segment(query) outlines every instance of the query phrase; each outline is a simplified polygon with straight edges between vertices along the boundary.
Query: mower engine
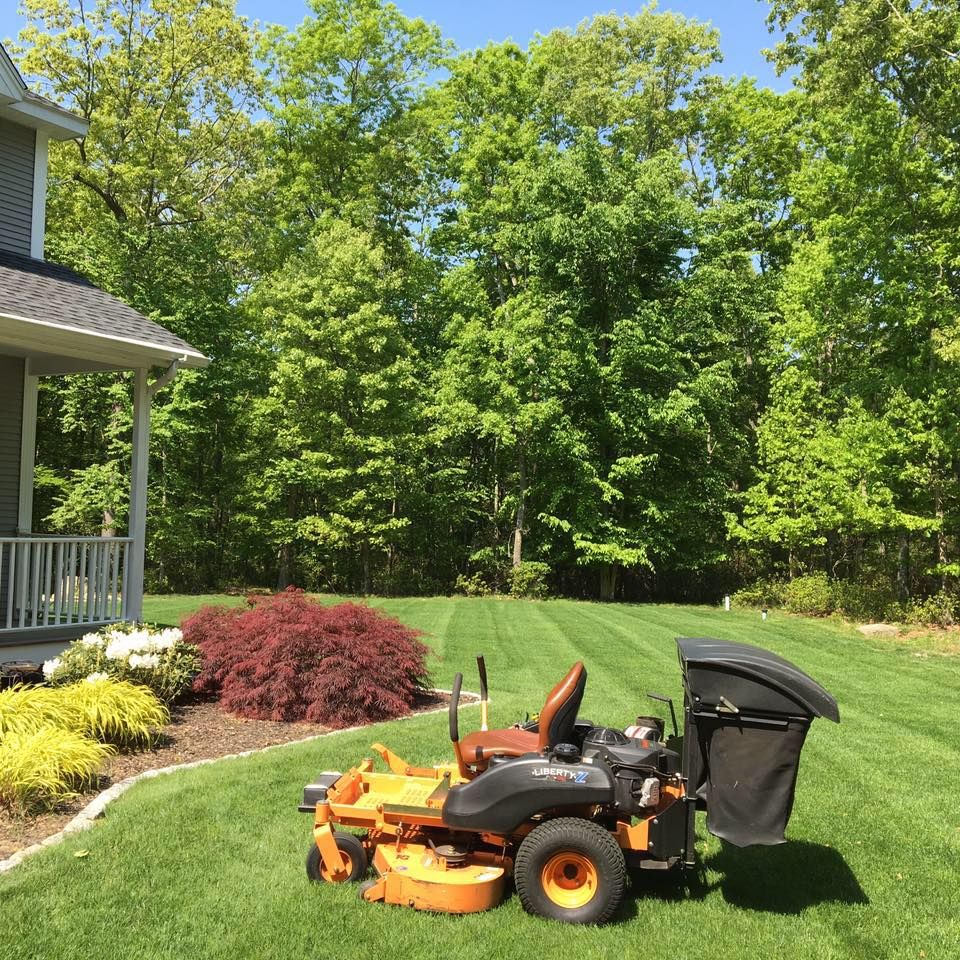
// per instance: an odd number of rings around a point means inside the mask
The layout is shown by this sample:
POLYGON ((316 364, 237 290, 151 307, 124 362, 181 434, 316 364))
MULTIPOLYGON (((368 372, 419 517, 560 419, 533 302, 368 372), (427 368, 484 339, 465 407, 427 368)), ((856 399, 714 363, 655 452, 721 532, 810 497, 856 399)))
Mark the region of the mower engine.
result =
POLYGON ((661 781, 677 783, 680 769, 680 755, 658 740, 638 739, 616 729, 605 727, 593 727, 584 738, 581 751, 584 759, 605 763, 612 770, 615 786, 615 809, 625 816, 640 816, 659 805, 661 796, 661 781))

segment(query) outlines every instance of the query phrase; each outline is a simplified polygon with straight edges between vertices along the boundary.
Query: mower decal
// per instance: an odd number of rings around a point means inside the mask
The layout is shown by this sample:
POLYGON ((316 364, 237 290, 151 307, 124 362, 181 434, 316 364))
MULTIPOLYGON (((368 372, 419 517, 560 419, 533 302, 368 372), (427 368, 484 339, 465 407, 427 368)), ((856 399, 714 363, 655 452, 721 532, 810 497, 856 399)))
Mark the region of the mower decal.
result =
POLYGON ((535 779, 549 780, 559 782, 583 784, 588 780, 589 771, 576 771, 563 767, 539 767, 531 769, 531 777, 535 779))

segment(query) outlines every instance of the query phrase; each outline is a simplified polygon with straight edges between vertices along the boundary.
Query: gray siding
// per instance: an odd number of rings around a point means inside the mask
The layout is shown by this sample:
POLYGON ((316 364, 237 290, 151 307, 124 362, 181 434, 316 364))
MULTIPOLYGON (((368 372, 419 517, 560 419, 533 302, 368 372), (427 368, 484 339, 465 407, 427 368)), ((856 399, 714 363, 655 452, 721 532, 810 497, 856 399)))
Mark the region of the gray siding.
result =
POLYGON ((36 135, 34 130, 0 119, 0 249, 31 255, 32 208, 36 135))
POLYGON ((20 358, 0 355, 0 536, 12 536, 16 531, 18 517, 19 481, 24 371, 24 361, 20 358))

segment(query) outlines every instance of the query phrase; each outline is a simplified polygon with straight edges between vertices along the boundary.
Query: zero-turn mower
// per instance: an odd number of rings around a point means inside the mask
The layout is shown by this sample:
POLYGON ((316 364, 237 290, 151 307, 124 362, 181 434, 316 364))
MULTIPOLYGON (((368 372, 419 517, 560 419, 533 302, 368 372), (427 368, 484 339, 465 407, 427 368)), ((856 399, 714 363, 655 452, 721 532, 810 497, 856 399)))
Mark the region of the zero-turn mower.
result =
POLYGON ((314 841, 306 861, 309 878, 336 883, 364 879, 371 864, 376 875, 359 886, 362 899, 450 913, 480 912, 500 903, 511 877, 523 906, 531 913, 572 923, 603 923, 611 918, 623 897, 627 869, 687 870, 695 865, 695 814, 705 809, 709 832, 737 846, 782 843, 792 807, 801 749, 812 719, 822 716, 839 723, 838 704, 826 690, 791 663, 758 647, 714 639, 682 638, 677 641, 684 693, 684 737, 679 737, 672 700, 650 694, 670 706, 673 734, 665 737, 665 720, 645 716, 622 732, 578 717, 588 674, 579 661, 551 691, 535 720, 502 729, 487 729, 487 689, 485 665, 480 656, 481 729, 460 739, 457 711, 463 675, 455 676, 448 719, 455 762, 430 768, 413 767, 382 744, 372 746, 390 771, 378 773, 369 757, 345 773, 326 772, 305 788, 301 811, 314 813, 314 841), (358 834, 333 830, 335 825, 360 830, 358 834))

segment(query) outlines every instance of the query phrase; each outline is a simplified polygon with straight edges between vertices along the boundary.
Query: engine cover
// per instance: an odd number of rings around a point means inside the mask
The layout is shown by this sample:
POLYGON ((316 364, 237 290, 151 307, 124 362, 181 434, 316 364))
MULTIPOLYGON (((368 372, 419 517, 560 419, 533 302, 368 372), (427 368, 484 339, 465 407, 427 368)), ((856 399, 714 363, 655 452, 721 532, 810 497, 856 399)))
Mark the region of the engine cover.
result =
POLYGON ((530 818, 545 811, 596 805, 613 805, 615 798, 615 785, 613 776, 606 763, 586 761, 567 763, 548 759, 538 754, 531 754, 494 765, 473 780, 450 788, 442 812, 444 822, 452 827, 507 834, 530 818))

